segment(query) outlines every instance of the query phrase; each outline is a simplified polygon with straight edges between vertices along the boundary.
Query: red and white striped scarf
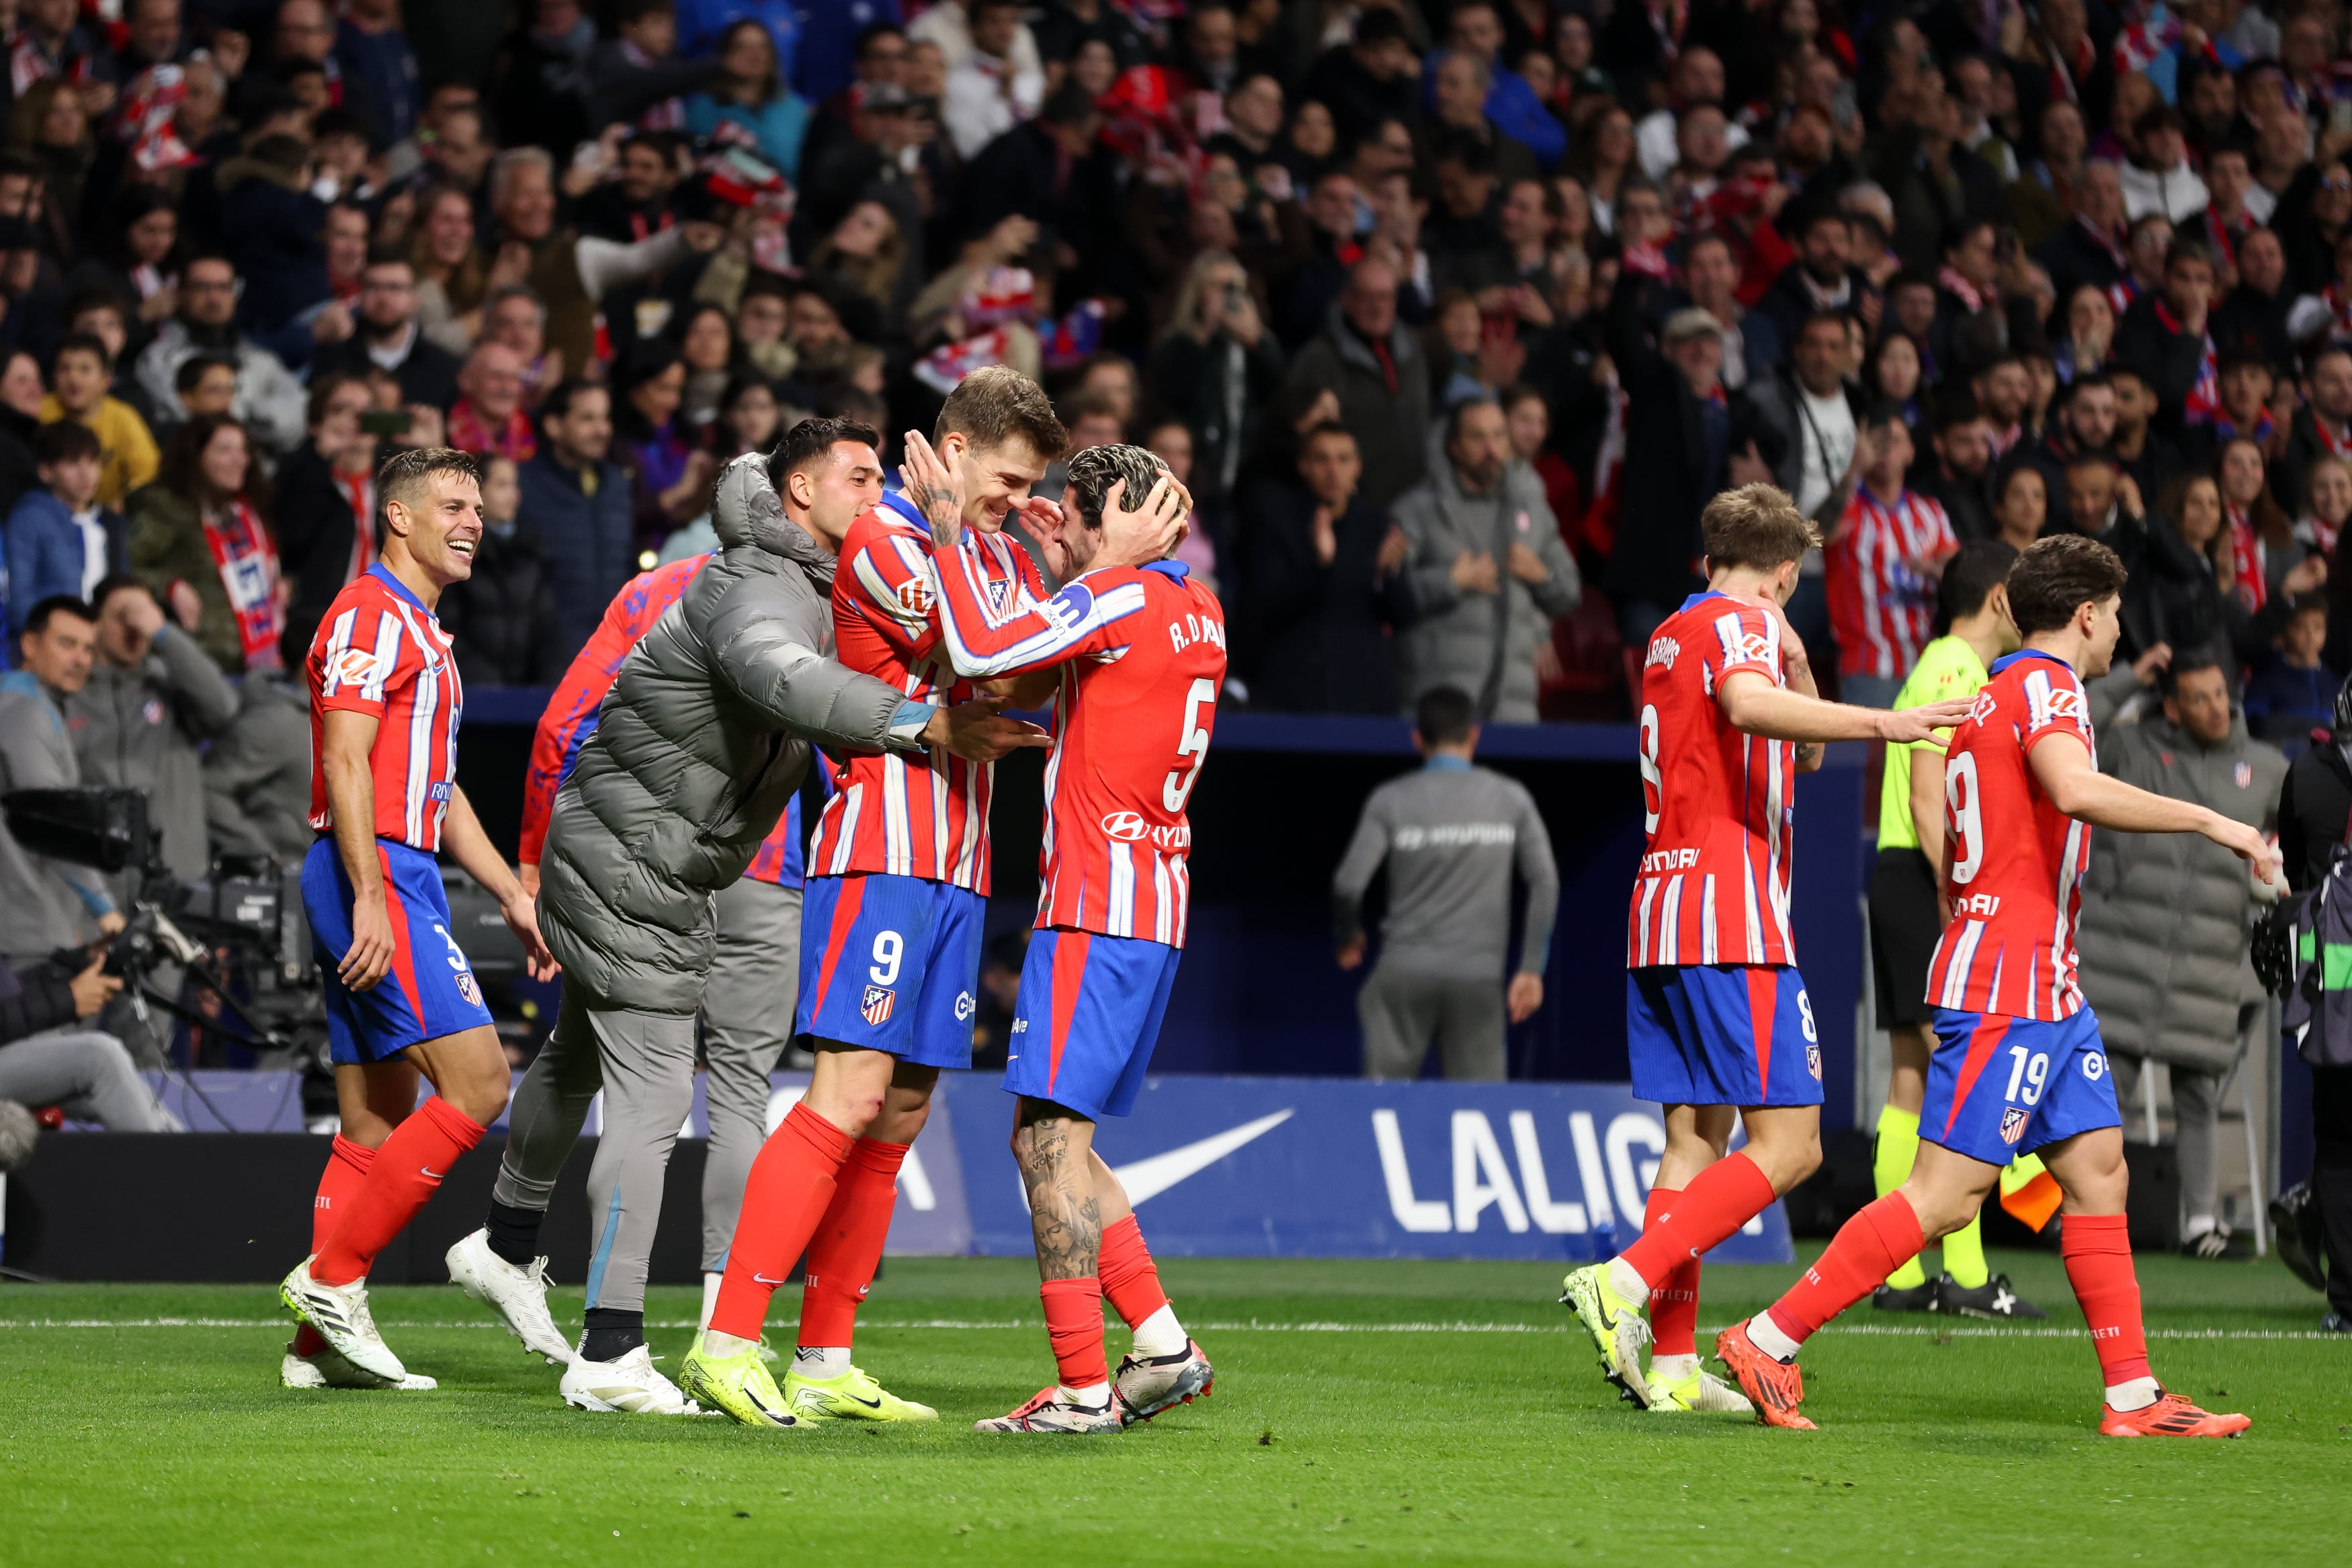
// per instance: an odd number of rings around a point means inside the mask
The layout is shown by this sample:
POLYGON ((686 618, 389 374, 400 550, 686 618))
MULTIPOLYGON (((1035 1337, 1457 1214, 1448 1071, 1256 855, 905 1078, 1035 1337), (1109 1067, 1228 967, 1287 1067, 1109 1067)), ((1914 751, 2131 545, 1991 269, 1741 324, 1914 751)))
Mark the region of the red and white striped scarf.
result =
MULTIPOLYGON (((2217 351, 2209 329, 2203 333, 2199 372, 2184 401, 2184 423, 2193 425, 2212 423, 2220 413, 2217 351)), ((2161 326, 2169 333, 2181 334, 2187 329, 2160 298, 2154 302, 2154 311, 2161 326)))
POLYGON ((2259 612, 2266 603, 2265 548, 2244 508, 2225 505, 2225 514, 2230 530, 2229 545, 2236 591, 2249 612, 2259 612))
POLYGON ((285 626, 277 591, 280 574, 278 554, 258 513, 241 497, 232 503, 226 515, 209 509, 203 517, 205 537, 236 623, 247 671, 276 669, 282 665, 278 643, 285 626))

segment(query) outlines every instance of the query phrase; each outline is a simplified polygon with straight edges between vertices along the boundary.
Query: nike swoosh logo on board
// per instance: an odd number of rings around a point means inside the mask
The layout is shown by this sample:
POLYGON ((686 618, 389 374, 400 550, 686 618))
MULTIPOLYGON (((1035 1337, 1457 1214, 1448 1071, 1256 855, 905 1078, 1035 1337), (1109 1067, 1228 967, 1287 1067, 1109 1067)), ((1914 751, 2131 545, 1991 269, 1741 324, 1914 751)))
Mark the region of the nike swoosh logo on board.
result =
POLYGON ((1285 1109, 1191 1144, 1114 1168, 1131 1205, 1139 1205, 1194 1175, 1287 1121, 1296 1112, 1285 1109))

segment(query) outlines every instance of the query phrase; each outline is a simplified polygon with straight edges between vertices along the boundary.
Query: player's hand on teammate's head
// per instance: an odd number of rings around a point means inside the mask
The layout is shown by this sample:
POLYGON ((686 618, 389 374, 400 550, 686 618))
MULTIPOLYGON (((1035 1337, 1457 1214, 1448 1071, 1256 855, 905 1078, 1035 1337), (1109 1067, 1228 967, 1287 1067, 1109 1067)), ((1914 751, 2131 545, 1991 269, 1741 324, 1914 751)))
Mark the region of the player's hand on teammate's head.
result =
POLYGON ((1028 722, 1005 716, 1001 712, 1009 699, 1004 694, 981 696, 936 714, 920 736, 925 744, 943 747, 955 755, 975 761, 995 761, 1017 748, 1051 746, 1050 734, 1028 722))
POLYGON ((1974 699, 1953 698, 1901 710, 1883 711, 1880 716, 1881 739, 1904 745, 1934 737, 1936 732, 1956 727, 1966 719, 1974 699))
POLYGON ((1133 567, 1165 559, 1184 535, 1188 506, 1184 489, 1163 469, 1147 495, 1131 506, 1124 479, 1115 480, 1105 492, 1102 514, 1103 548, 1097 554, 1095 565, 1133 567))

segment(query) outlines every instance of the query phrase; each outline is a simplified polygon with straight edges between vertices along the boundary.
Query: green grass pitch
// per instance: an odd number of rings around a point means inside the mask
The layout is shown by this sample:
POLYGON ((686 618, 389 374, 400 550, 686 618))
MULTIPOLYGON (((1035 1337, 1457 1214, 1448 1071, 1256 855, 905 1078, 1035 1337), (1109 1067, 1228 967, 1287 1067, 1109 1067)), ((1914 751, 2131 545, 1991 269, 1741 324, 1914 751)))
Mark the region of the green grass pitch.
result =
MULTIPOLYGON (((1941 1319, 1854 1317, 1808 1351, 1813 1435, 1769 1431, 1727 1418, 1643 1416, 1614 1404, 1557 1305, 1558 1269, 1524 1264, 1166 1260, 1162 1278, 1220 1370, 1214 1396, 1114 1438, 982 1437, 969 1421, 1005 1410, 1051 1376, 1031 1268, 1008 1260, 894 1260, 866 1310, 858 1359, 893 1387, 942 1409, 937 1427, 755 1434, 718 1421, 583 1416, 561 1406, 554 1377, 453 1289, 384 1289, 374 1300, 388 1341, 443 1385, 437 1394, 288 1393, 275 1385, 283 1329, 266 1287, 0 1285, 0 1564, 321 1564, 1397 1562, 1684 1563, 2341 1563, 2352 1493, 2352 1343, 2313 1334, 2322 1304, 2276 1265, 2140 1260, 2158 1375, 2203 1402, 2253 1414, 2253 1432, 2233 1443, 2101 1440, 2095 1365, 2053 1255, 1997 1257, 2061 1333, 2002 1334, 1941 1319)), ((1788 1269, 1709 1270, 1701 1322, 1718 1326, 1776 1294, 1788 1269)), ((690 1291, 657 1290, 648 1316, 674 1325, 694 1310, 690 1291)), ((673 1325, 651 1335, 673 1366, 688 1336, 673 1325)), ((785 1291, 773 1316, 788 1337, 796 1301, 785 1291)))

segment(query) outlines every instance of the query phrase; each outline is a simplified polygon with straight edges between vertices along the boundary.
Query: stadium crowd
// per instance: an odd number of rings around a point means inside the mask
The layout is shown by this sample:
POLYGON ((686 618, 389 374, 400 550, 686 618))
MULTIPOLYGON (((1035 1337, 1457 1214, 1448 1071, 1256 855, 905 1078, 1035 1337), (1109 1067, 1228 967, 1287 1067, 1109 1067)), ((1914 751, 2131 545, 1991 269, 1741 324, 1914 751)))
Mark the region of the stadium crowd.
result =
MULTIPOLYGON (((324 609, 377 553, 376 465, 395 448, 450 444, 489 459, 481 554, 440 610, 470 684, 553 684, 632 573, 712 548, 710 497, 721 465, 813 413, 923 429, 966 370, 1004 362, 1045 382, 1077 448, 1131 439, 1161 455, 1200 503, 1182 556, 1231 609, 1234 706, 1300 712, 1403 714, 1441 687, 1469 694, 1481 721, 1625 717, 1647 635, 1698 582, 1699 510, 1721 488, 1769 478, 1828 534, 1790 608, 1829 695, 1890 704, 1929 636, 1941 565, 1965 542, 2076 531, 2113 544, 2130 570, 2120 656, 2152 684, 2169 662, 2221 685, 2231 735, 2302 749, 2329 724, 2352 628, 2352 74, 2342 7, 2283 0, 1844 6, 1823 0, 938 0, 938 4, 527 0, 502 37, 446 1, 0 0, 8 108, 0 166, 0 480, 9 627, 0 713, 11 783, 110 782, 153 791, 173 868, 193 874, 222 849, 299 857, 310 841, 300 663, 324 609)), ((120 917, 108 889, 0 862, 0 952, 23 967, 120 917)), ((2175 1071, 2213 1099, 2210 1050, 2175 1071)))

